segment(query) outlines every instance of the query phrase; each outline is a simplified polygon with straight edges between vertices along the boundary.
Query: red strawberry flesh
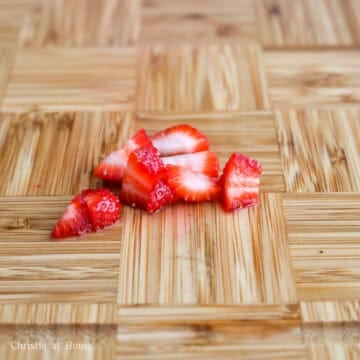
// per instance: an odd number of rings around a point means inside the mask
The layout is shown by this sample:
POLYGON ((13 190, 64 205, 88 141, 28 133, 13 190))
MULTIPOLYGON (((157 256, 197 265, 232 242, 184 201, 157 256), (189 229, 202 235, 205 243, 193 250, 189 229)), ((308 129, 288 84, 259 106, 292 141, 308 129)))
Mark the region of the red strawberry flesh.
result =
POLYGON ((227 211, 232 211, 237 209, 246 208, 257 205, 259 201, 259 192, 260 176, 262 172, 262 166, 257 160, 249 158, 239 153, 233 153, 230 157, 225 166, 223 172, 220 182, 223 188, 221 199, 222 207, 227 211))
POLYGON ((80 195, 76 195, 72 200, 61 217, 56 224, 51 234, 52 237, 57 239, 83 235, 84 234, 93 231, 93 227, 91 223, 89 211, 86 203, 80 195))
POLYGON ((161 156, 166 156, 204 151, 209 150, 209 142, 206 136, 199 132, 198 130, 191 126, 186 124, 181 125, 173 126, 155 134, 151 138, 153 144, 159 151, 161 156))
POLYGON ((120 217, 121 208, 120 203, 118 197, 107 189, 98 189, 96 190, 84 190, 81 194, 88 207, 90 216, 91 222, 95 230, 96 231, 112 225, 118 221, 120 217))
POLYGON ((128 158, 131 152, 140 147, 145 146, 151 144, 151 141, 147 135, 144 129, 141 129, 119 149, 113 152, 104 159, 101 164, 98 165, 94 171, 94 175, 106 181, 114 183, 121 183, 127 164, 128 158))
POLYGON ((150 213, 156 212, 163 207, 174 201, 174 194, 170 189, 161 179, 165 169, 163 164, 159 157, 156 149, 151 145, 135 150, 130 154, 120 194, 121 202, 127 205, 145 210, 150 213))

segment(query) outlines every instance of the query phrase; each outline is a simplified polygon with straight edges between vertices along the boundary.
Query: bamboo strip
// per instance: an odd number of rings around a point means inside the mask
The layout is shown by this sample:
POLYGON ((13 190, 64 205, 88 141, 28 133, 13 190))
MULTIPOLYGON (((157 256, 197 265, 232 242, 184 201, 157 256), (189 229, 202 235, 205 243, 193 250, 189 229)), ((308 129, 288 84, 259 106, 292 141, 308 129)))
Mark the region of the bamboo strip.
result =
POLYGON ((169 15, 149 14, 145 13, 143 19, 140 37, 140 43, 146 44, 150 43, 181 44, 197 44, 201 41, 201 44, 232 43, 242 43, 253 42, 257 40, 256 28, 254 19, 232 14, 214 14, 206 15, 189 13, 185 15, 169 15))
POLYGON ((140 55, 139 66, 139 82, 137 92, 137 110, 180 111, 241 110, 263 110, 269 108, 265 76, 263 67, 261 50, 256 44, 244 45, 230 45, 194 46, 184 45, 180 46, 145 46, 140 55))
POLYGON ((52 113, 48 114, 34 112, 16 115, 12 113, 0 115, 0 151, 2 155, 0 159, 0 165, 3 170, 0 186, 0 195, 68 195, 77 193, 85 188, 103 186, 100 180, 95 178, 92 174, 93 170, 105 156, 122 145, 133 132, 133 117, 131 113, 103 113, 99 112, 87 113, 52 113))
POLYGON ((304 108, 335 107, 351 105, 359 105, 360 101, 360 50, 305 51, 295 50, 293 51, 264 51, 264 57, 266 70, 268 78, 269 98, 273 107, 291 108, 295 107, 304 108))
POLYGON ((102 304, 80 304, 60 303, 56 304, 52 303, 45 303, 41 304, 0 304, 0 324, 44 325, 59 324, 116 324, 116 305, 108 303, 102 304))
POLYGON ((360 258, 359 236, 360 232, 360 198, 358 194, 352 193, 348 194, 332 193, 325 194, 287 194, 283 196, 284 215, 286 220, 292 260, 294 268, 298 294, 299 299, 308 300, 357 300, 360 295, 360 273, 357 265, 360 258))
MULTIPOLYGON (((3 98, 6 91, 7 86, 10 76, 12 68, 12 65, 14 61, 15 57, 15 49, 11 47, 0 46, 0 110, 2 104, 3 98)), ((1 124, 0 126, 0 132, 1 130, 1 124)), ((0 32, 1 34, 1 30, 0 28, 0 32)), ((1 44, 1 39, 0 42, 1 44)))
POLYGON ((360 191, 360 113, 358 109, 346 111, 342 109, 332 110, 293 110, 277 112, 276 116, 278 128, 278 136, 282 158, 283 168, 287 192, 341 192, 360 191))
POLYGON ((305 347, 298 320, 276 321, 265 321, 267 320, 237 322, 222 320, 211 323, 205 323, 194 321, 190 324, 183 324, 181 318, 173 317, 159 326, 154 318, 137 325, 125 325, 118 328, 117 343, 117 352, 119 356, 126 359, 153 358, 161 359, 165 358, 170 359, 198 358, 198 356, 214 359, 224 358, 269 359, 303 359, 305 354, 305 347))
POLYGON ((37 8, 28 13, 21 31, 19 41, 22 46, 31 47, 45 47, 50 45, 75 47, 80 46, 126 46, 136 44, 139 36, 141 11, 141 1, 137 0, 108 0, 104 2, 95 0, 89 0, 85 1, 77 0, 73 1, 65 0, 51 0, 53 1, 42 0, 40 10, 37 8))
POLYGON ((278 320, 285 321, 299 319, 299 305, 295 304, 264 304, 258 305, 254 304, 248 305, 231 305, 227 306, 221 305, 181 306, 126 306, 122 305, 118 306, 118 323, 126 325, 141 325, 147 322, 158 326, 163 325, 170 325, 178 323, 181 319, 181 324, 188 325, 192 323, 210 325, 214 324, 227 323, 231 321, 235 324, 247 321, 274 321, 278 320))
POLYGON ((238 212, 234 214, 226 214, 215 204, 202 204, 190 206, 179 204, 172 206, 153 216, 148 216, 137 210, 127 209, 124 213, 123 239, 120 264, 118 304, 223 304, 290 302, 296 300, 295 287, 288 253, 286 233, 279 196, 275 194, 263 194, 259 208, 238 212))
POLYGON ((358 359, 360 356, 360 347, 359 343, 345 344, 337 342, 338 343, 317 343, 308 345, 310 357, 311 360, 320 360, 324 359, 335 360, 345 360, 349 359, 354 360, 358 359))
POLYGON ((150 0, 152 1, 145 0, 143 3, 144 13, 157 14, 164 16, 171 15, 185 15, 190 13, 195 14, 202 14, 206 15, 217 14, 232 14, 241 15, 245 18, 250 18, 254 17, 254 8, 251 0, 199 0, 195 1, 189 0, 174 0, 170 1, 164 0, 150 0))
POLYGON ((19 325, 13 326, 7 325, 0 328, 0 355, 2 359, 18 360, 26 358, 31 360, 46 359, 78 359, 82 360, 93 359, 113 359, 115 356, 115 345, 116 327, 109 325, 93 325, 92 324, 79 326, 62 325, 40 326, 23 326, 19 325), (48 346, 49 350, 21 350, 21 345, 26 343, 43 345, 48 346), (59 347, 52 350, 51 347, 55 345, 59 347), (74 347, 79 345, 79 349, 74 347))
POLYGON ((134 108, 136 81, 136 48, 130 48, 72 48, 51 47, 42 49, 26 49, 18 50, 12 74, 3 103, 3 111, 21 112, 35 109, 43 109, 49 111, 96 110, 128 110, 134 108))
POLYGON ((301 315, 303 322, 319 322, 321 323, 326 322, 345 322, 360 321, 360 300, 355 300, 353 301, 314 301, 302 302, 300 303, 301 315))
POLYGON ((114 302, 117 291, 117 281, 118 277, 121 224, 114 226, 107 231, 59 242, 53 242, 50 238, 50 233, 57 219, 61 215, 69 201, 71 197, 10 197, 0 199, 0 303, 68 302, 114 302))
POLYGON ((354 42, 355 33, 351 32, 348 15, 343 7, 344 0, 319 0, 315 1, 303 0, 296 0, 290 3, 286 0, 256 0, 257 10, 257 15, 260 38, 264 46, 275 46, 279 47, 290 46, 296 47, 305 45, 313 47, 321 45, 333 46, 336 45, 355 45, 354 42))

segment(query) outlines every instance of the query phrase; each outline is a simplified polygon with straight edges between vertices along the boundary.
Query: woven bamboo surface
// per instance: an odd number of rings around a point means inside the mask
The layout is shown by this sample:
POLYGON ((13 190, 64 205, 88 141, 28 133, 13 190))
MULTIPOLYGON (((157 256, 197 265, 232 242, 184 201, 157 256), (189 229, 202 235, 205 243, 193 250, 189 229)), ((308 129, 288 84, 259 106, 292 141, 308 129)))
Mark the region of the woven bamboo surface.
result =
POLYGON ((360 0, 0 0, 0 359, 359 359, 360 351, 360 0), (234 150, 259 159, 264 167, 261 185, 261 201, 259 207, 226 215, 217 204, 175 205, 155 215, 124 207, 121 223, 104 232, 62 242, 49 241, 50 230, 72 196, 85 187, 99 187, 102 183, 91 175, 95 165, 142 126, 151 134, 163 128, 185 122, 197 127, 208 136, 213 149, 218 153, 222 165, 234 150), (22 350, 18 344, 60 344, 58 350, 22 350), (84 348, 65 348, 67 341, 84 348))

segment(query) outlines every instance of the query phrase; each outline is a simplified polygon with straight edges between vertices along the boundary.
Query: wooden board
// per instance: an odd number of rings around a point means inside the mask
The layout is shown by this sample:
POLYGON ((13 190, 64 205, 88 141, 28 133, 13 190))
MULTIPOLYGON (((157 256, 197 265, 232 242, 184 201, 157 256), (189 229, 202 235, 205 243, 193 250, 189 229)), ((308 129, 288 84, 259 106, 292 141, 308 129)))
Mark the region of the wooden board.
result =
POLYGON ((0 0, 0 221, 0 359, 356 359, 360 357, 360 53, 360 0, 196 0, 106 0, 0 0), (192 124, 207 135, 223 166, 231 152, 238 151, 261 160, 264 170, 261 182, 261 203, 257 208, 226 215, 217 204, 175 205, 153 216, 124 206, 121 223, 106 231, 63 242, 51 241, 48 234, 73 195, 87 187, 102 187, 102 183, 91 174, 94 167, 141 126, 151 133, 182 122, 192 124), (21 349, 31 344, 39 344, 48 349, 21 349))

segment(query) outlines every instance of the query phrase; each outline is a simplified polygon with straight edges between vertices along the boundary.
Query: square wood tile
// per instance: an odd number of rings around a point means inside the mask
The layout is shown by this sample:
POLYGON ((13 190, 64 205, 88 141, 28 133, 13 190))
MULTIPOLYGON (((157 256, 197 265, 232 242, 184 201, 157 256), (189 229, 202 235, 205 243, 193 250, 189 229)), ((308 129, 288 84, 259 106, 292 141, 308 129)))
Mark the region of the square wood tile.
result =
POLYGON ((251 0, 242 0, 238 1, 228 0, 224 1, 214 0, 207 1, 201 0, 196 2, 187 0, 183 1, 150 0, 144 2, 140 42, 165 42, 172 43, 187 42, 199 44, 199 41, 217 41, 222 40, 226 41, 233 40, 241 41, 256 40, 257 38, 255 15, 255 7, 251 0))
POLYGON ((86 303, 101 303, 110 302, 115 303, 117 294, 118 274, 120 256, 121 224, 116 225, 104 232, 89 234, 80 238, 72 238, 65 241, 52 241, 50 235, 52 228, 65 209, 72 197, 4 197, 0 198, 0 256, 1 260, 0 271, 0 303, 54 303, 58 302, 69 303, 81 302, 86 303))
POLYGON ((295 51, 265 51, 264 55, 269 91, 269 97, 272 108, 285 107, 285 108, 298 107, 302 108, 309 107, 313 108, 326 106, 335 107, 360 104, 360 50, 314 51, 303 50, 305 51, 293 50, 295 51))
POLYGON ((284 194, 284 214, 287 226, 292 262, 294 269, 298 296, 299 300, 358 300, 360 295, 360 273, 358 265, 360 257, 359 233, 360 229, 360 195, 353 193, 342 194, 338 193, 324 194, 284 194))
POLYGON ((134 108, 136 88, 136 48, 102 49, 88 48, 84 49, 62 48, 57 47, 44 49, 28 49, 18 50, 12 72, 3 101, 3 111, 21 112, 36 109, 49 111, 80 110, 128 110, 134 108))
POLYGON ((28 12, 23 22, 19 36, 19 45, 27 47, 66 46, 75 47, 95 46, 99 47, 110 46, 124 46, 133 45, 137 42, 140 28, 141 10, 141 1, 137 0, 108 0, 104 1, 94 0, 55 0, 51 1, 45 0, 39 0, 39 6, 28 12))
POLYGON ((358 36, 356 33, 358 29, 351 19, 353 9, 351 7, 359 8, 359 3, 340 0, 294 0, 290 2, 286 0, 256 0, 257 10, 257 23, 262 44, 268 47, 275 47, 328 46, 355 45, 358 36))
POLYGON ((259 207, 231 214, 226 213, 216 204, 198 204, 194 205, 176 204, 154 215, 147 215, 139 210, 127 208, 123 215, 124 231, 120 261, 118 303, 123 305, 144 304, 165 304, 169 305, 192 304, 203 304, 281 303, 296 301, 295 285, 289 255, 285 222, 282 215, 280 194, 262 194, 259 207))
POLYGON ((360 192, 360 108, 350 110, 340 109, 334 110, 326 109, 318 110, 314 109, 277 111, 278 136, 280 147, 287 192, 360 192))
POLYGON ((0 150, 2 155, 0 159, 0 165, 3 170, 0 185, 0 196, 36 195, 73 195, 85 188, 102 186, 102 182, 92 175, 94 169, 106 155, 120 147, 132 132, 133 120, 133 115, 129 113, 114 112, 112 113, 92 112, 66 113, 48 113, 35 112, 20 114, 9 113, 0 115, 0 150))
POLYGON ((164 111, 178 111, 183 112, 190 111, 240 110, 245 111, 269 109, 265 76, 261 50, 257 45, 227 45, 196 46, 186 45, 179 46, 163 45, 146 46, 142 50, 139 61, 139 79, 137 105, 137 110, 164 111))

